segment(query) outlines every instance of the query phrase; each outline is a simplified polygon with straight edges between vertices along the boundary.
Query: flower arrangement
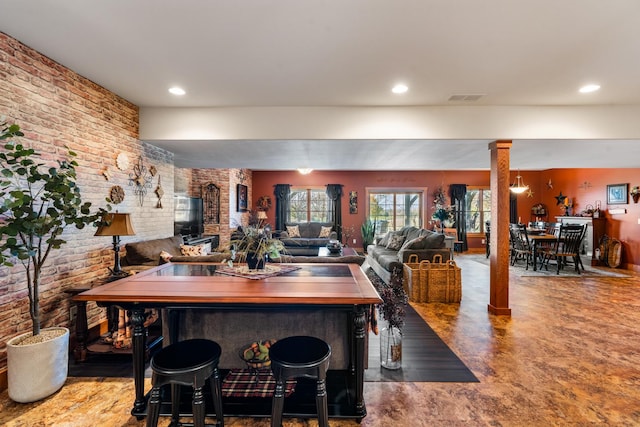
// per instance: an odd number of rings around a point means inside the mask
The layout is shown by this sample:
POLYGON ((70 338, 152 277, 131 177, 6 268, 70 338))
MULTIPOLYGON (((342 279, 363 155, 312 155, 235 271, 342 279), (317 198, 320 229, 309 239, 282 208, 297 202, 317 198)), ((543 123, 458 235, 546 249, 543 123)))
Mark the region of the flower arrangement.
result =
POLYGON ((346 245, 348 245, 351 240, 356 234, 356 230, 355 226, 351 225, 349 226, 341 226, 342 228, 342 237, 345 244, 346 245))
POLYGON ((636 195, 640 195, 640 186, 634 186, 630 191, 630 195, 634 196, 636 195))
POLYGON ((383 300, 379 307, 381 315, 387 322, 390 327, 394 327, 401 330, 404 324, 405 316, 405 307, 408 302, 408 296, 403 287, 402 278, 402 272, 399 268, 395 267, 391 275, 390 285, 382 286, 380 290, 380 296, 383 300))

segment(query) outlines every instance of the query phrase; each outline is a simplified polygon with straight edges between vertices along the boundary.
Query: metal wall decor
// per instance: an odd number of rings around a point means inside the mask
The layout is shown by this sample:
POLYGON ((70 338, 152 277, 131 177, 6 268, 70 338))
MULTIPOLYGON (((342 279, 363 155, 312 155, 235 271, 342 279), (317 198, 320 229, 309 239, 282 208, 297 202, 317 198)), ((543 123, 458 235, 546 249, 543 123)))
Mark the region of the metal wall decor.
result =
POLYGON ((129 185, 134 187, 134 194, 138 197, 140 206, 143 206, 144 199, 149 189, 153 186, 151 181, 152 177, 145 165, 144 167, 142 156, 140 156, 137 164, 133 168, 133 172, 129 174, 129 185))
POLYGON ((208 183, 202 186, 202 194, 204 209, 204 222, 207 224, 220 224, 220 188, 213 183, 208 183))
MULTIPOLYGON (((161 186, 161 178, 158 174, 158 184, 155 190, 155 192, 158 198, 158 202, 157 203, 156 208, 163 208, 161 200, 163 195, 164 195, 164 191, 161 186)), ((156 174, 152 172, 152 176, 156 174)), ((155 170, 155 167, 150 167, 155 170)))

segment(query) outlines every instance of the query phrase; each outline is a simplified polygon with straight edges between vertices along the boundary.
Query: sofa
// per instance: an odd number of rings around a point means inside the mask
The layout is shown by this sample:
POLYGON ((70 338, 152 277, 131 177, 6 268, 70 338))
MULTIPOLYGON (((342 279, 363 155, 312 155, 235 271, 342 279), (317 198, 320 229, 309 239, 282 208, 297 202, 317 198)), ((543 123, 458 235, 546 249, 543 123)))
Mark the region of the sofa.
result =
POLYGON ((333 223, 307 222, 302 223, 285 223, 285 229, 279 232, 278 237, 285 247, 285 253, 289 255, 300 256, 316 256, 319 248, 327 245, 330 240, 337 240, 337 234, 333 229, 333 223))
POLYGON ((139 269, 139 267, 151 267, 156 266, 168 261, 177 262, 221 262, 230 258, 230 253, 226 252, 218 252, 205 255, 183 255, 183 249, 185 253, 196 246, 185 245, 182 236, 177 235, 171 237, 155 239, 137 242, 127 243, 125 247, 126 254, 122 260, 122 264, 125 271, 139 269))
POLYGON ((416 255, 419 262, 423 260, 433 261, 435 255, 442 255, 442 262, 450 260, 450 251, 445 245, 445 235, 424 229, 408 226, 396 231, 390 231, 367 247, 366 264, 373 269, 378 276, 386 283, 390 283, 392 273, 396 267, 398 274, 402 274, 404 263, 408 262, 411 255, 416 255))

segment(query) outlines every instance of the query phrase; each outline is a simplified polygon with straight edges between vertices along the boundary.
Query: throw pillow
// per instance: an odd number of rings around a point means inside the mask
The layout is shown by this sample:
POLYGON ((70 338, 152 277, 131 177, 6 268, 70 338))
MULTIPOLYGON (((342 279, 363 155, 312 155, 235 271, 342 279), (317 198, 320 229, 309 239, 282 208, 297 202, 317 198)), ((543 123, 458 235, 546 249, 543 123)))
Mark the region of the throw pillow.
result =
POLYGON ((332 227, 325 226, 321 226, 321 229, 318 237, 321 238, 329 238, 331 234, 332 230, 332 227))
POLYGON ((286 228, 287 228, 287 232, 290 238, 301 237, 298 225, 292 226, 287 225, 286 228))
POLYGON ((389 241, 390 235, 394 233, 390 232, 387 232, 380 240, 378 243, 379 246, 383 246, 386 247, 389 241))
POLYGON ((444 245, 445 236, 444 234, 436 233, 430 233, 430 234, 426 236, 425 241, 424 249, 438 249, 443 247, 444 245))
POLYGON ((203 243, 203 245, 186 245, 182 244, 184 245, 180 245, 180 247, 182 255, 187 256, 201 256, 206 255, 206 247, 203 243))
POLYGON ((426 236, 422 236, 410 240, 406 240, 403 245, 401 249, 401 250, 408 249, 424 249, 425 242, 426 240, 426 236))
POLYGON ((405 236, 398 234, 394 234, 389 237, 389 240, 386 246, 387 249, 396 250, 400 250, 404 242, 405 238, 405 236))
POLYGON ((160 254, 160 259, 165 263, 169 262, 173 256, 169 253, 163 250, 160 254))

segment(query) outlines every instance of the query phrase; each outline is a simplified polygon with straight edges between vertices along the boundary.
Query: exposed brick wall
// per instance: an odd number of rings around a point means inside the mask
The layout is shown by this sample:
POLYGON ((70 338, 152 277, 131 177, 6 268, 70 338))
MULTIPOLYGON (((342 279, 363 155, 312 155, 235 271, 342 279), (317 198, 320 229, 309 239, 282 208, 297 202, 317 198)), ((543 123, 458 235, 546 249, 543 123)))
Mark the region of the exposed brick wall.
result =
MULTIPOLYGON (((43 152, 44 161, 49 162, 64 155, 66 146, 78 153, 78 182, 85 200, 92 202, 94 207, 105 206, 105 200, 112 185, 121 185, 126 195, 122 204, 112 206, 119 211, 130 213, 137 236, 122 237, 122 245, 129 242, 173 235, 173 205, 174 171, 172 154, 139 141, 138 107, 6 35, 0 32, 0 115, 20 125, 25 134, 22 142, 43 152), (141 206, 130 184, 130 174, 140 158, 148 169, 152 164, 157 170, 141 206), (124 171, 117 168, 115 160, 120 152, 127 153, 131 166, 124 171), (156 207, 158 199, 155 193, 160 178, 164 192, 162 209, 156 207), (111 178, 107 181, 101 172, 106 169, 111 178)), ((52 253, 42 275, 42 326, 69 326, 69 297, 62 290, 77 284, 83 284, 108 274, 107 266, 113 266, 113 252, 110 238, 94 237, 95 229, 88 227, 83 230, 67 229, 64 234, 67 244, 52 253)), ((6 366, 6 341, 17 333, 29 331, 31 327, 27 306, 24 268, 20 265, 11 268, 0 267, 0 369, 6 366)), ((104 309, 89 303, 89 322, 92 326, 104 318, 104 309)))
MULTIPOLYGON (((174 193, 184 193, 194 197, 202 197, 202 187, 209 183, 215 183, 220 189, 220 224, 205 224, 204 234, 220 234, 220 249, 228 248, 231 231, 241 224, 246 224, 247 213, 237 212, 236 197, 236 185, 240 183, 239 169, 176 169, 174 193)), ((248 200, 251 200, 251 172, 243 168, 244 179, 242 183, 248 186, 248 200)))

